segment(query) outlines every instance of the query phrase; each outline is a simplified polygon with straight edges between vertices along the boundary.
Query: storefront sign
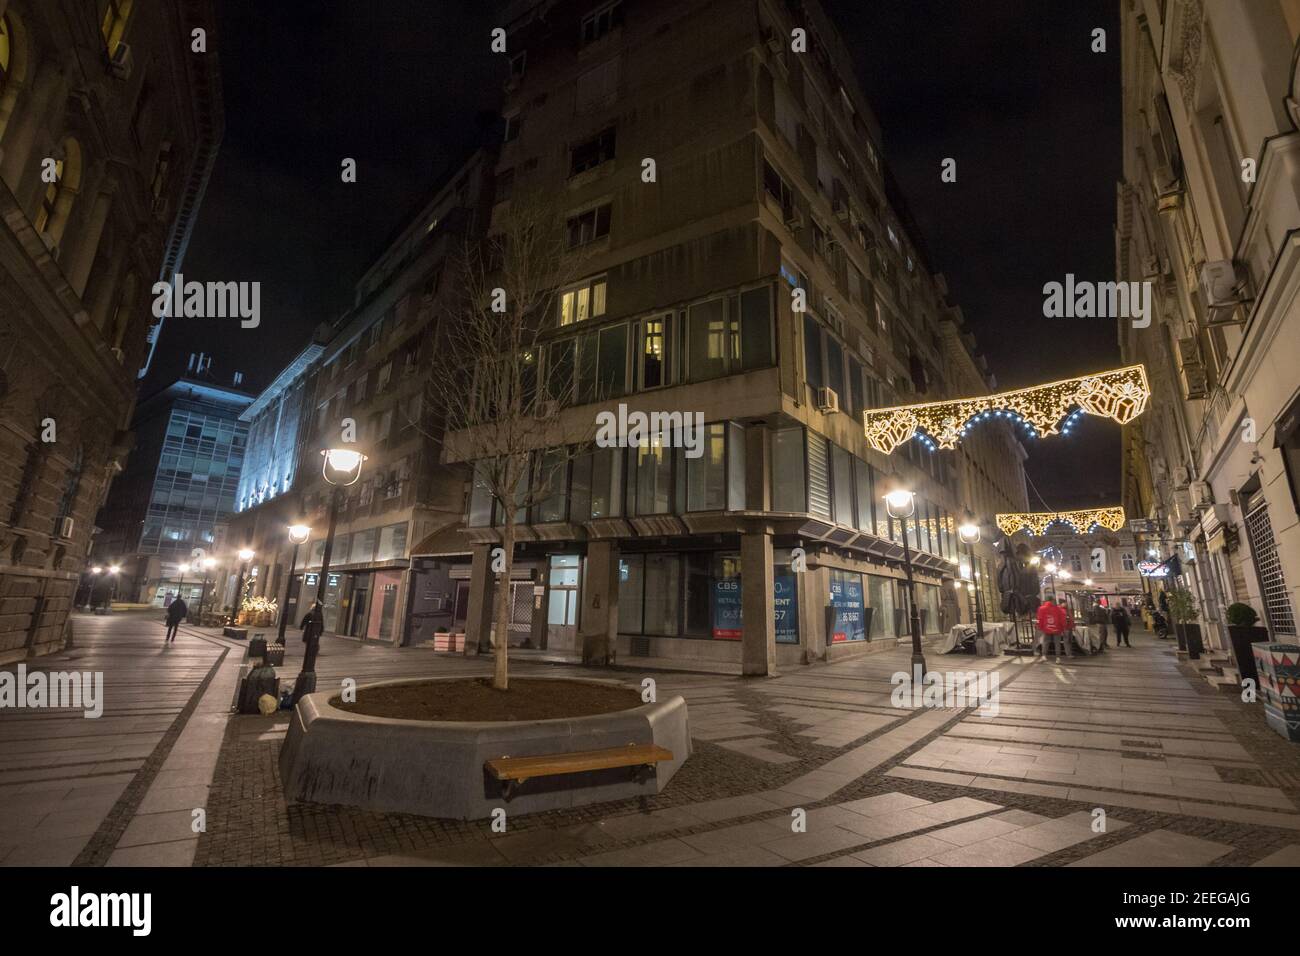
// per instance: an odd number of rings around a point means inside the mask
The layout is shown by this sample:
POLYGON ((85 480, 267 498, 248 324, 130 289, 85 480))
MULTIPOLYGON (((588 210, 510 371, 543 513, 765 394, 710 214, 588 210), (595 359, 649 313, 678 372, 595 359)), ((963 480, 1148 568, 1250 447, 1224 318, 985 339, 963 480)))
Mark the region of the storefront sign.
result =
POLYGON ((793 574, 774 574, 774 593, 775 641, 778 643, 799 644, 798 605, 796 579, 793 574))
POLYGON ((1162 562, 1147 560, 1137 562, 1137 568, 1140 574, 1145 577, 1155 577, 1160 578, 1168 576, 1169 570, 1168 565, 1162 562))
POLYGON ((740 640, 742 635, 742 617, 741 584, 740 577, 716 580, 714 587, 713 626, 712 633, 713 639, 740 640))

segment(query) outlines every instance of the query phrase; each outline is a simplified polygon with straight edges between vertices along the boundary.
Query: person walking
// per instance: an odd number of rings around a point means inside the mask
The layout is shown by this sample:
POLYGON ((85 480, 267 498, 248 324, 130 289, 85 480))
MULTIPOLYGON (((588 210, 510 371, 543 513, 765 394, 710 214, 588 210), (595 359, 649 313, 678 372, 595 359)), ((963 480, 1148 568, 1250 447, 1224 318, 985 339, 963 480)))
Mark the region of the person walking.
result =
POLYGON ((1115 630, 1117 647, 1122 645, 1132 647, 1129 636, 1130 628, 1129 616, 1125 607, 1117 604, 1111 611, 1111 622, 1115 630))
POLYGON ((176 635, 179 624, 185 617, 188 611, 187 603, 178 595, 170 604, 167 609, 165 643, 173 643, 176 635))
MULTIPOLYGON (((1060 664, 1060 644, 1067 640, 1066 629, 1067 623, 1065 610, 1049 598, 1045 598, 1039 608, 1037 614, 1037 626, 1042 635, 1040 641, 1043 645, 1043 656, 1046 657, 1048 643, 1053 644, 1056 663, 1060 664)), ((1072 658, 1072 651, 1066 643, 1067 654, 1072 658)))

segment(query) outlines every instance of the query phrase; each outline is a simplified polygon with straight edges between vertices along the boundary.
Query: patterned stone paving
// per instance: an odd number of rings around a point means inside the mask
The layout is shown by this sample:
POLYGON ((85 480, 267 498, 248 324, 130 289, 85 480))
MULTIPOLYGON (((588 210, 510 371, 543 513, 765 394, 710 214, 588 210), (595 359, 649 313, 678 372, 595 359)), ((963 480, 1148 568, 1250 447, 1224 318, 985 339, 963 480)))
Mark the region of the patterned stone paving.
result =
MULTIPOLYGON (((689 704, 695 752, 664 793, 642 805, 629 801, 510 818, 506 834, 493 833, 487 825, 282 801, 276 761, 288 716, 226 718, 218 753, 210 743, 176 738, 176 721, 221 653, 221 643, 191 630, 178 645, 188 663, 115 700, 106 720, 128 740, 94 739, 89 763, 67 757, 86 745, 75 722, 64 720, 40 740, 10 714, 0 714, 0 810, 39 811, 17 790, 49 778, 72 814, 21 819, 37 828, 73 827, 49 842, 48 860, 92 862, 135 863, 154 862, 203 865, 976 866, 1296 865, 1300 857, 1299 750, 1267 730, 1258 711, 1212 689, 1164 645, 1139 632, 1134 646, 1063 664, 1010 658, 930 657, 931 668, 967 674, 997 670, 1001 681, 996 717, 961 708, 894 708, 890 677, 908 666, 908 653, 898 648, 839 664, 796 667, 777 679, 749 680, 715 674, 656 672, 660 697, 681 693, 689 704), (115 757, 121 777, 80 815, 76 782, 65 765, 99 767, 115 757), (176 832, 184 807, 203 800, 209 828, 197 837, 176 832), (179 766, 158 764, 166 733, 174 740, 179 766), (144 700, 169 702, 158 714, 139 711, 144 700), (101 852, 85 857, 96 838, 101 852), (137 796, 122 803, 129 784, 137 796)), ((322 689, 350 676, 360 682, 398 676, 487 673, 487 661, 330 640, 317 667, 322 689)), ((115 621, 113 670, 136 673, 159 655, 129 621, 115 621)), ((45 841, 15 842, 17 827, 0 830, 0 863, 22 846, 43 846, 45 841)), ((518 653, 513 673, 554 672, 555 665, 518 653)), ((291 640, 284 675, 296 673, 301 644, 291 640)), ((642 673, 622 668, 608 674, 639 682, 642 673)))

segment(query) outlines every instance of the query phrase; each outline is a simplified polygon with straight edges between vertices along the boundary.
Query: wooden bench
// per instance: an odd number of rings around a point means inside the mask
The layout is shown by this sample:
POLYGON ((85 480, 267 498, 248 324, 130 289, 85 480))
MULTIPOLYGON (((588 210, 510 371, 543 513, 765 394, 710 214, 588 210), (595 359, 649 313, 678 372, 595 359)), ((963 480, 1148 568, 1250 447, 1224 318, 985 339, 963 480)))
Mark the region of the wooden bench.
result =
POLYGON ((507 755, 486 761, 484 767, 502 786, 503 797, 509 801, 516 787, 533 778, 564 775, 597 770, 626 767, 632 768, 634 781, 641 782, 654 770, 658 762, 673 760, 672 751, 655 744, 629 744, 624 747, 514 758, 507 755))

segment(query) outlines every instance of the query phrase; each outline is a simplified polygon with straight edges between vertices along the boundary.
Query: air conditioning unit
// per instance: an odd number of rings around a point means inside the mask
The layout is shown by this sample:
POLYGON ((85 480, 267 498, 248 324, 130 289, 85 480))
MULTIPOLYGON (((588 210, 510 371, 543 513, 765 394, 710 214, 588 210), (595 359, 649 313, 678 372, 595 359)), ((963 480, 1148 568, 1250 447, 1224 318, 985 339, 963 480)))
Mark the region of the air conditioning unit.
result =
POLYGON ((115 76, 122 80, 128 80, 131 75, 133 63, 132 51, 128 44, 119 42, 114 49, 111 58, 111 69, 115 76))
POLYGON ((828 387, 822 387, 817 390, 817 406, 820 411, 826 413, 832 413, 840 410, 839 397, 835 390, 828 387))
POLYGON ((59 538, 64 539, 72 539, 75 523, 73 518, 69 516, 61 518, 59 533, 59 538))
POLYGON ((835 199, 832 204, 834 213, 839 221, 847 224, 850 220, 850 210, 848 205, 843 199, 835 199))
POLYGON ((1214 503, 1213 489, 1207 481, 1193 481, 1190 485, 1190 490, 1193 508, 1199 511, 1212 507, 1214 503))
POLYGON ((1244 277, 1240 274, 1235 260, 1215 260, 1203 263, 1200 268, 1198 278, 1200 291, 1210 322, 1222 322, 1229 318, 1237 306, 1248 300, 1243 293, 1244 277))
POLYGON ((1183 465, 1174 466, 1173 473, 1173 480, 1176 488, 1183 489, 1187 487, 1190 481, 1190 476, 1187 467, 1183 465))
POLYGON ((794 232, 804 228, 805 222, 802 212, 796 208, 790 214, 785 220, 785 225, 794 232))

